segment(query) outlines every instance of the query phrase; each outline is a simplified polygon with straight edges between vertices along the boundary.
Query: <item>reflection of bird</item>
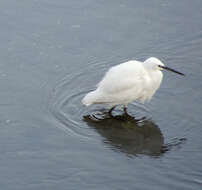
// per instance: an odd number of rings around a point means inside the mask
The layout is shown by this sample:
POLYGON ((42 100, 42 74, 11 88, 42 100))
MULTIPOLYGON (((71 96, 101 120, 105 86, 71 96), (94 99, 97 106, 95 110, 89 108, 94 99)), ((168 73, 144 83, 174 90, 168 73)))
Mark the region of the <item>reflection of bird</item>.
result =
POLYGON ((160 86, 162 79, 163 75, 161 71, 165 69, 176 73, 181 75, 185 75, 184 74, 170 68, 164 66, 164 65, 158 58, 151 57, 145 61, 141 62, 133 60, 120 64, 109 69, 109 70, 105 75, 103 79, 98 83, 96 90, 89 93, 83 98, 82 103, 87 106, 94 104, 107 104, 111 106, 110 113, 116 105, 124 105, 124 110, 126 113, 126 108, 127 104, 133 101, 138 100, 143 103, 146 101, 150 100, 156 91, 160 86))
POLYGON ((106 117, 99 119, 92 119, 91 115, 84 116, 83 120, 91 127, 95 129, 104 139, 103 140, 104 143, 109 145, 113 150, 123 152, 128 155, 147 154, 145 155, 158 156, 164 152, 163 147, 164 139, 160 130, 157 125, 150 120, 144 120, 140 121, 136 120, 128 114, 123 114, 123 115, 111 117, 106 117))

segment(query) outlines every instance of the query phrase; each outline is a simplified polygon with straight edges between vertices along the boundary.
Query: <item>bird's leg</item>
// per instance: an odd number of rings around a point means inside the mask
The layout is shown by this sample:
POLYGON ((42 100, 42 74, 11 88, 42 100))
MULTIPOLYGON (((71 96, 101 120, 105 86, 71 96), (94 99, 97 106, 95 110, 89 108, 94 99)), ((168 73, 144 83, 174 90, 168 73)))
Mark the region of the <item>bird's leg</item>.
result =
POLYGON ((114 107, 110 108, 109 112, 108 112, 110 117, 113 117, 112 112, 115 108, 117 106, 112 106, 114 107))
POLYGON ((124 108, 123 109, 125 114, 129 114, 127 112, 127 108, 124 104, 124 108))
POLYGON ((125 117, 131 119, 129 118, 135 119, 133 117, 128 114, 127 109, 127 105, 123 105, 125 106, 123 107, 124 115, 125 117))

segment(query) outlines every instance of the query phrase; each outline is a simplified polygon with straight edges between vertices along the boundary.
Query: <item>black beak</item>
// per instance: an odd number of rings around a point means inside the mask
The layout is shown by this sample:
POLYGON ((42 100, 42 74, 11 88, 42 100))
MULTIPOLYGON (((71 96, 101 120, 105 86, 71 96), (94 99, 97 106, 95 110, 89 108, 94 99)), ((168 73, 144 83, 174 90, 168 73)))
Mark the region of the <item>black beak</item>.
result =
POLYGON ((159 65, 159 67, 164 69, 170 71, 174 72, 180 75, 183 75, 184 77, 184 74, 175 70, 168 67, 159 65))

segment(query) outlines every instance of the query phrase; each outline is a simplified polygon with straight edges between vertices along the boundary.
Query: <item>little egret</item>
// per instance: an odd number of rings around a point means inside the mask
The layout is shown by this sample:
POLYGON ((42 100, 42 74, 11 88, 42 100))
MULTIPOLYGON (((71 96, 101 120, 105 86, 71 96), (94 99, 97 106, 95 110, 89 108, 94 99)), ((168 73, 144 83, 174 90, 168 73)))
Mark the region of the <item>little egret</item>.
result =
POLYGON ((112 67, 108 70, 103 78, 97 85, 97 89, 88 93, 82 100, 82 103, 87 106, 94 104, 106 104, 111 106, 109 113, 111 114, 112 110, 118 105, 124 105, 124 111, 126 114, 126 108, 127 104, 137 100, 143 103, 150 100, 160 86, 163 76, 162 70, 166 70, 174 72, 181 75, 185 75, 184 74, 173 69, 167 67, 158 59, 154 57, 151 57, 142 62, 134 60, 128 61, 112 67))

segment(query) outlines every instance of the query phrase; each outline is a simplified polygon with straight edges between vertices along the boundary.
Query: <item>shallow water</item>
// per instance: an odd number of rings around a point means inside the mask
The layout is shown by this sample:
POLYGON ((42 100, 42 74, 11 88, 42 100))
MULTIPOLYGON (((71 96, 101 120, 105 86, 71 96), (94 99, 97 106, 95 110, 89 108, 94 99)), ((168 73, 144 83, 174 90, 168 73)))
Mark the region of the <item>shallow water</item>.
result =
POLYGON ((136 189, 189 189, 199 190, 202 185, 202 145, 201 141, 202 131, 201 111, 202 107, 202 71, 201 67, 202 31, 201 19, 202 15, 202 2, 198 0, 192 1, 184 0, 177 2, 165 0, 139 1, 95 1, 89 0, 83 1, 23 0, 19 1, 3 0, 0 4, 0 23, 1 27, 0 38, 0 166, 0 187, 5 190, 14 189, 76 189, 99 190, 136 189), (80 102, 83 96, 88 92, 93 89, 108 68, 121 62, 133 59, 143 60, 151 56, 155 56, 161 59, 166 65, 185 73, 185 78, 165 71, 161 87, 151 101, 144 105, 137 103, 130 104, 128 108, 129 115, 123 115, 121 108, 114 110, 115 118, 110 118, 106 112, 108 107, 101 106, 83 107, 80 102))

